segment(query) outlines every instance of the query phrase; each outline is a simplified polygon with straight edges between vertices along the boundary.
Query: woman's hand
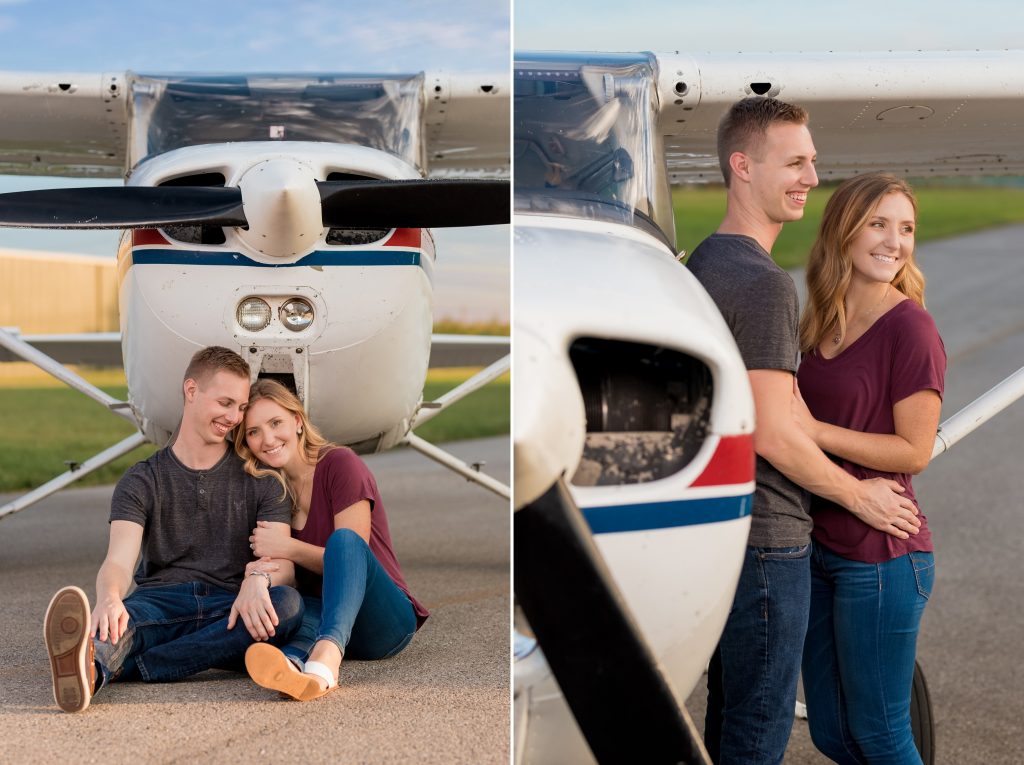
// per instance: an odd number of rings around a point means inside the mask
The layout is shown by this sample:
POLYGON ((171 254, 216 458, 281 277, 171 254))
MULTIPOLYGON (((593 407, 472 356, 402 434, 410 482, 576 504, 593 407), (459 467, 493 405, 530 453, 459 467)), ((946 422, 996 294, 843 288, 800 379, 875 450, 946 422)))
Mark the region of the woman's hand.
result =
POLYGON ((292 559, 292 538, 272 529, 266 521, 258 521, 257 525, 249 539, 254 554, 258 557, 279 558, 292 559))

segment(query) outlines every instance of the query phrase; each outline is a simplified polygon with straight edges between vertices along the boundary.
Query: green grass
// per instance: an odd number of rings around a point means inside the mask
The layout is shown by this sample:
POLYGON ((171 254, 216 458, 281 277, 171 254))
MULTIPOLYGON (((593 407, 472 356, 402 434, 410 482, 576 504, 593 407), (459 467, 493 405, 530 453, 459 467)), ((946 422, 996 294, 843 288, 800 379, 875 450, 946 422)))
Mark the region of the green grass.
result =
POLYGON ((467 322, 449 318, 443 317, 433 322, 433 332, 437 334, 466 334, 500 336, 507 336, 510 332, 510 325, 506 322, 495 319, 489 321, 467 322))
MULTIPOLYGON (((434 443, 510 433, 510 376, 507 374, 470 395, 416 430, 416 434, 434 443)), ((424 399, 431 402, 470 375, 462 373, 461 377, 449 374, 457 370, 435 370, 430 373, 424 391, 424 399)))
MULTIPOLYGON (((917 241, 921 242, 970 232, 1005 224, 1024 222, 1024 189, 985 186, 963 187, 933 186, 916 186, 919 208, 917 241)), ((725 212, 725 191, 723 187, 678 188, 673 194, 677 235, 677 248, 691 253, 702 240, 717 228, 725 212)), ((786 224, 773 250, 773 257, 784 269, 803 266, 815 238, 823 209, 835 186, 824 185, 810 193, 803 220, 786 224)))
MULTIPOLYGON (((27 373, 24 377, 0 379, 0 419, 5 425, 0 431, 0 491, 17 491, 35 487, 65 471, 64 460, 83 461, 131 434, 133 430, 130 424, 112 416, 100 405, 57 383, 27 373)), ((510 427, 510 383, 507 375, 454 405, 418 430, 417 434, 435 443, 507 433, 510 427)), ((79 485, 113 484, 131 464, 151 454, 155 447, 146 445, 80 480, 79 485)), ((435 370, 429 374, 424 395, 426 400, 433 400, 471 374, 472 370, 435 370)), ((114 397, 123 400, 127 394, 121 370, 98 370, 84 373, 85 377, 114 397)))
MULTIPOLYGON (((48 387, 6 387, 0 391, 0 420, 7 425, 0 433, 0 491, 13 491, 34 487, 66 471, 65 460, 81 462, 130 435, 135 430, 129 423, 113 416, 101 405, 68 388, 48 387)), ((153 452, 153 447, 148 445, 139 448, 107 466, 83 478, 79 483, 86 485, 113 483, 129 466, 153 452)), ((122 401, 127 395, 126 386, 100 385, 103 390, 122 401)))

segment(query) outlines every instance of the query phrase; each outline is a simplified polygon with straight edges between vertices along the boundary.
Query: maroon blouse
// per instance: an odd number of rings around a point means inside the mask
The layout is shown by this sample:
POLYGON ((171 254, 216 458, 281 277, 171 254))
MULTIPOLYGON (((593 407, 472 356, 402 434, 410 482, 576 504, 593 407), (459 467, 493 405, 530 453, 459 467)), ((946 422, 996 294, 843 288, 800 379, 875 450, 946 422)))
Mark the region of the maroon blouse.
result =
MULTIPOLYGON (((335 529, 334 521, 336 514, 364 499, 369 500, 371 507, 371 530, 369 546, 378 561, 398 587, 409 597, 415 611, 418 629, 430 614, 410 593, 393 550, 387 516, 374 477, 363 461, 348 448, 335 448, 322 457, 315 468, 310 505, 307 521, 301 530, 292 529, 292 536, 301 541, 324 548, 328 538, 335 529)), ((322 591, 322 577, 297 565, 296 572, 300 592, 319 597, 322 591)))
MULTIPOLYGON (((884 434, 894 434, 893 405, 921 390, 932 389, 943 395, 946 353, 932 317, 921 307, 909 299, 898 304, 882 316, 861 336, 834 358, 826 360, 815 350, 803 356, 798 372, 800 391, 809 409, 817 420, 857 431, 884 434)), ((842 507, 820 497, 812 496, 813 538, 836 553, 848 559, 870 563, 884 562, 913 551, 933 551, 932 540, 924 513, 918 516, 922 523, 919 533, 904 541, 869 526, 842 507)), ((886 473, 833 457, 843 469, 858 479, 884 477, 896 481, 906 488, 904 495, 917 504, 909 474, 886 473)))

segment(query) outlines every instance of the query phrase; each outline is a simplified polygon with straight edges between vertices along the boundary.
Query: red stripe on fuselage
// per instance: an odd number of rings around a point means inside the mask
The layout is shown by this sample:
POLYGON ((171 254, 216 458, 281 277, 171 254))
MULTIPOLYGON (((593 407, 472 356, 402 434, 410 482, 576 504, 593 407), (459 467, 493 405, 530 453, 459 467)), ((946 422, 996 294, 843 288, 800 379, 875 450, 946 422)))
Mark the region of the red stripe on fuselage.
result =
POLYGON ((136 229, 132 231, 132 246, 158 245, 166 246, 171 244, 157 229, 136 229))
POLYGON ((420 248, 422 240, 422 229, 416 228, 398 228, 393 233, 389 239, 383 243, 383 246, 420 248))
POLYGON ((701 474, 691 485, 694 487, 728 485, 749 483, 754 480, 755 470, 755 457, 752 435, 740 435, 736 436, 722 436, 710 461, 701 474))

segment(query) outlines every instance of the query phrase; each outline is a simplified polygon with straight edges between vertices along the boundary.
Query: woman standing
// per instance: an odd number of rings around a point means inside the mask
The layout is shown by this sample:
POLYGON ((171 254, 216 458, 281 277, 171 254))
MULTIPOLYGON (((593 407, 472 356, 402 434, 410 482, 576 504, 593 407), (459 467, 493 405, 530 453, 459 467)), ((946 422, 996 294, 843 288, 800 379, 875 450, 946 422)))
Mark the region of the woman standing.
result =
MULTIPOLYGON (((235 439, 235 447, 250 475, 275 475, 293 502, 291 539, 277 539, 258 526, 251 537, 253 552, 262 558, 283 558, 295 561, 299 592, 303 595, 305 614, 301 628, 283 651, 263 642, 252 645, 246 655, 246 666, 255 683, 303 701, 318 697, 336 687, 342 658, 381 659, 395 655, 405 647, 428 616, 426 609, 411 596, 392 548, 387 516, 374 478, 363 461, 349 449, 331 444, 311 425, 299 400, 281 384, 263 379, 252 386, 241 433, 235 439)), ((274 569, 264 563, 249 564, 255 573, 274 569)))
MULTIPOLYGON (((946 362, 945 351, 931 316, 924 309, 924 279, 913 260, 917 204, 909 184, 891 174, 868 173, 841 183, 827 204, 807 268, 808 302, 800 320, 801 361, 794 411, 804 430, 856 478, 884 477, 897 481, 916 506, 911 478, 928 465, 939 420, 946 362)), ((918 628, 934 579, 933 545, 926 517, 918 514, 919 526, 909 534, 894 526, 887 531, 873 529, 837 505, 814 496, 811 609, 802 667, 812 740, 821 751, 837 763, 921 763, 911 731, 910 702, 918 628)))

